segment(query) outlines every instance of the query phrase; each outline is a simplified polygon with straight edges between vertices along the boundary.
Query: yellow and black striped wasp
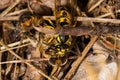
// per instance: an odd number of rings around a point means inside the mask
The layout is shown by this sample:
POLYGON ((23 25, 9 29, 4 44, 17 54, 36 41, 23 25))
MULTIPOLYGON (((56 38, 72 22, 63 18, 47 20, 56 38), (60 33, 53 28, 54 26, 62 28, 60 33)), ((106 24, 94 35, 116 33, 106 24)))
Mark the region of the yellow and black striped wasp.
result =
MULTIPOLYGON (((50 19, 46 18, 44 18, 41 16, 37 14, 33 13, 29 11, 25 12, 23 12, 20 16, 19 20, 19 24, 21 29, 21 34, 22 32, 24 36, 30 38, 32 40, 37 40, 35 36, 35 35, 37 31, 33 28, 34 26, 39 27, 40 26, 53 29, 54 28, 54 24, 53 23, 50 19)), ((37 41, 38 43, 40 42, 38 41, 37 41)))
MULTIPOLYGON (((50 63, 53 65, 63 65, 67 62, 67 58, 72 48, 73 42, 74 41, 73 36, 69 35, 62 35, 56 34, 54 39, 56 40, 56 43, 52 44, 51 45, 46 51, 46 54, 47 52, 50 56, 51 54, 50 63)), ((56 7, 56 11, 55 9, 54 15, 56 18, 56 27, 60 28, 64 28, 68 27, 67 28, 71 27, 75 27, 77 23, 78 22, 74 21, 74 15, 70 12, 72 12, 71 8, 72 9, 69 5, 63 5, 65 6, 59 5, 57 6, 56 7)))
POLYGON ((34 26, 32 25, 38 26, 42 20, 40 16, 32 14, 30 11, 26 11, 28 12, 24 12, 20 15, 19 19, 19 23, 21 31, 21 34, 22 32, 24 36, 27 37, 32 38, 36 38, 33 36, 35 33, 35 31, 32 26, 34 26))

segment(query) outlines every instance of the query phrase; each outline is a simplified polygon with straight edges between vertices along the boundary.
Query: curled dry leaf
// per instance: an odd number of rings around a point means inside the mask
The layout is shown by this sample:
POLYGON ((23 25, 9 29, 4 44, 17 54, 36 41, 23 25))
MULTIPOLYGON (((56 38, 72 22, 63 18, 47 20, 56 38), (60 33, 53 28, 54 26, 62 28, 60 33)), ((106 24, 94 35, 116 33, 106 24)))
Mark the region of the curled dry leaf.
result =
POLYGON ((48 6, 47 5, 49 4, 45 5, 44 3, 37 0, 30 0, 29 3, 30 6, 33 11, 34 12, 40 15, 48 15, 52 14, 52 9, 48 6))
POLYGON ((0 0, 0 9, 2 9, 6 8, 12 4, 15 0, 0 0))

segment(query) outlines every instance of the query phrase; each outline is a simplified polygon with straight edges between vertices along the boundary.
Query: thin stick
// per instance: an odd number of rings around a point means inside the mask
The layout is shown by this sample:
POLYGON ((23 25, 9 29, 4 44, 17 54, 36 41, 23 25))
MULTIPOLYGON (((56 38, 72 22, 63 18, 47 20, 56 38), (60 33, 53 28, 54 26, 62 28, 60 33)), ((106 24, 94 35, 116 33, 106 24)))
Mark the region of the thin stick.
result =
POLYGON ((15 0, 15 2, 11 5, 4 11, 0 14, 0 18, 1 17, 5 16, 8 12, 18 4, 21 0, 15 0))
POLYGON ((100 0, 87 11, 90 12, 102 3, 104 0, 100 0))
MULTIPOLYGON (((15 42, 7 45, 9 47, 13 47, 19 45, 21 41, 17 41, 19 42, 15 42)), ((21 44, 31 42, 28 40, 30 39, 25 39, 21 42, 23 43, 21 44)), ((4 50, 5 49, 4 45, 3 47, 0 47, 0 50, 4 50)))
MULTIPOLYGON (((50 59, 46 58, 48 59, 44 58, 40 58, 42 59, 36 59, 24 60, 18 60, 10 61, 0 62, 0 66, 2 64, 6 64, 19 63, 32 62, 41 61, 48 61, 50 59)), ((76 59, 78 57, 76 56, 74 57, 67 58, 70 59, 76 59)), ((0 54, 1 56, 1 52, 0 54)))
MULTIPOLYGON (((87 17, 77 17, 77 21, 85 21, 92 22, 96 22, 109 23, 120 24, 120 20, 118 19, 113 19, 103 18, 99 18, 87 17)), ((53 16, 44 16, 44 18, 50 18, 51 20, 55 20, 55 17, 53 16)))
MULTIPOLYGON (((10 48, 10 50, 11 50, 24 47, 32 44, 30 43, 26 43, 28 44, 25 44, 15 47, 10 48)), ((8 50, 4 49, 0 51, 0 53, 3 52, 7 51, 8 50)))
POLYGON ((78 16, 77 21, 87 21, 96 22, 109 23, 120 24, 120 20, 118 19, 114 19, 102 18, 98 18, 86 17, 79 17, 78 16))
POLYGON ((87 6, 88 10, 90 7, 92 3, 93 5, 94 0, 89 0, 87 6))
POLYGON ((45 59, 47 58, 43 59, 37 59, 25 60, 18 60, 10 61, 0 62, 0 64, 4 64, 17 63, 22 63, 29 62, 42 61, 48 61, 50 59, 45 59))
POLYGON ((70 79, 75 72, 76 70, 79 66, 88 52, 96 40, 97 40, 98 36, 93 36, 91 40, 88 45, 87 45, 82 53, 82 56, 78 57, 76 61, 72 64, 72 67, 65 77, 65 80, 70 80, 70 79))
MULTIPOLYGON (((52 78, 51 78, 44 73, 39 69, 35 68, 34 66, 27 62, 24 63, 26 64, 30 67, 34 69, 39 73, 45 77, 50 80, 52 80, 52 78)), ((24 60, 19 56, 14 52, 15 51, 10 50, 8 46, 7 46, 1 41, 0 40, 0 44, 6 48, 10 53, 16 57, 21 60, 24 60)))
POLYGON ((60 80, 58 79, 54 76, 51 77, 55 80, 60 80))
POLYGON ((17 15, 23 12, 28 11, 28 9, 24 9, 20 10, 13 12, 7 14, 6 16, 10 16, 17 15))
MULTIPOLYGON (((105 23, 109 23, 120 24, 120 20, 118 19, 114 19, 102 18, 96 17, 98 18, 88 17, 77 17, 77 21, 84 21, 93 22, 97 22, 101 23, 99 22, 105 23)), ((12 16, 10 17, 0 17, 0 21, 6 21, 4 20, 8 21, 12 21, 13 20, 18 21, 19 20, 19 16, 12 16)), ((53 16, 43 16, 43 18, 50 18, 51 20, 55 20, 55 17, 53 16)))
MULTIPOLYGON (((110 14, 114 14, 110 12, 99 16, 98 17, 98 18, 102 18, 112 15, 110 14)), ((115 13, 119 13, 120 11, 120 9, 115 12, 115 13)))
POLYGON ((18 21, 19 20, 19 16, 11 16, 7 17, 0 17, 0 21, 18 21))

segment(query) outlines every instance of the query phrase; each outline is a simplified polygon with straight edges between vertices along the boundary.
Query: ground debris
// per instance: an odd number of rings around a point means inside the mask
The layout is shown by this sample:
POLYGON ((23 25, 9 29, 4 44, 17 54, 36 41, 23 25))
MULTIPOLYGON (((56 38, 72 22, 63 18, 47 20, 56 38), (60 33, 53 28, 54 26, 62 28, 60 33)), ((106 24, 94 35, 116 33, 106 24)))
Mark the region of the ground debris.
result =
POLYGON ((120 80, 120 69, 119 71, 120 63, 119 65, 120 59, 120 26, 120 0, 1 0, 0 5, 0 80, 80 80, 120 80))

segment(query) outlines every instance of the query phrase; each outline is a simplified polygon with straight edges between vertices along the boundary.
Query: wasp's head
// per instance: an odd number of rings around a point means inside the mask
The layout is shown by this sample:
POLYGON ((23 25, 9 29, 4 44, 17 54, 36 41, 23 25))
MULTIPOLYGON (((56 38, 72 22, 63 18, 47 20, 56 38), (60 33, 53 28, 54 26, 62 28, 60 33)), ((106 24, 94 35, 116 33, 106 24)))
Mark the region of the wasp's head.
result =
POLYGON ((32 20, 33 16, 32 18, 33 14, 30 12, 26 12, 22 13, 22 14, 19 19, 20 26, 23 27, 30 27, 32 23, 32 20))
POLYGON ((67 44, 57 44, 56 47, 56 55, 60 57, 62 57, 66 54, 69 47, 67 44))

